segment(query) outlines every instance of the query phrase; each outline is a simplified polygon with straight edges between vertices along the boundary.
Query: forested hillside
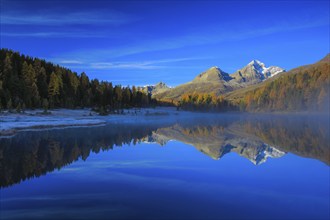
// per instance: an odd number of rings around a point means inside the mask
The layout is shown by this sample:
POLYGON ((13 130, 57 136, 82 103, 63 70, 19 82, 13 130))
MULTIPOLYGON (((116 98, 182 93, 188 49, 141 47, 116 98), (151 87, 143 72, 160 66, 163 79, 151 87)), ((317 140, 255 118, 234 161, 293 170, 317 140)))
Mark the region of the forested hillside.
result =
POLYGON ((329 83, 330 67, 330 55, 327 55, 324 59, 314 64, 296 68, 284 74, 272 81, 266 82, 261 86, 251 91, 247 92, 241 101, 241 103, 247 111, 306 111, 304 110, 313 111, 329 111, 329 104, 330 98, 329 93, 330 81, 329 83))
POLYGON ((29 57, 7 49, 0 49, 0 109, 24 108, 55 107, 75 108, 76 107, 96 107, 105 111, 110 111, 124 107, 141 106, 148 106, 152 101, 150 95, 146 94, 135 87, 123 87, 119 85, 114 86, 111 82, 100 81, 96 79, 90 80, 88 76, 84 73, 78 74, 70 70, 40 59, 29 57))
POLYGON ((182 96, 186 94, 190 94, 199 93, 197 94, 205 93, 210 94, 214 93, 218 96, 237 90, 259 84, 276 76, 284 73, 286 71, 282 68, 277 66, 272 66, 268 67, 263 63, 257 60, 253 60, 242 68, 231 74, 228 73, 216 66, 212 67, 205 71, 197 75, 192 81, 155 93, 152 92, 152 97, 153 97, 164 102, 171 102, 175 103, 179 101, 182 96))
POLYGON ((265 112, 284 111, 282 112, 297 111, 308 111, 329 112, 329 108, 330 96, 329 92, 330 84, 329 80, 330 70, 330 55, 327 55, 325 58, 315 64, 299 67, 258 84, 236 90, 228 94, 217 96, 213 94, 201 93, 196 92, 182 95, 179 104, 182 109, 202 111, 241 111, 256 112, 260 111, 265 112))

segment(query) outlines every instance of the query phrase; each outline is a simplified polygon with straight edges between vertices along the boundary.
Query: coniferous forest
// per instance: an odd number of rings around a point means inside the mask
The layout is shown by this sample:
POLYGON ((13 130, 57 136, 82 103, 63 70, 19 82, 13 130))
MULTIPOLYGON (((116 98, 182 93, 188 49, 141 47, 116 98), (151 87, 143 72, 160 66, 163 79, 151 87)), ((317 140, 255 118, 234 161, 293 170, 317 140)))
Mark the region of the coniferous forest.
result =
MULTIPOLYGON (((124 87, 96 79, 90 79, 85 72, 79 74, 68 69, 40 59, 26 56, 8 49, 0 49, 0 109, 16 109, 18 112, 26 108, 74 108, 91 107, 103 114, 114 112, 124 108, 135 107, 145 107, 166 103, 151 98, 151 94, 136 86, 124 87)), ((185 93, 179 101, 170 103, 170 105, 176 105, 179 109, 197 111, 246 111, 250 112, 261 111, 327 111, 329 107, 329 54, 326 58, 315 64, 297 68, 273 80, 265 82, 255 89, 245 92, 243 96, 233 99, 223 95, 217 96, 213 93, 185 93)))
POLYGON ((0 109, 13 109, 36 108, 61 108, 92 107, 103 112, 111 112, 119 109, 131 107, 143 107, 155 104, 155 101, 151 99, 151 96, 145 93, 139 88, 134 86, 130 87, 123 87, 120 85, 114 85, 110 82, 100 81, 97 79, 90 79, 85 72, 78 74, 68 69, 40 59, 26 56, 8 49, 0 49, 0 109))

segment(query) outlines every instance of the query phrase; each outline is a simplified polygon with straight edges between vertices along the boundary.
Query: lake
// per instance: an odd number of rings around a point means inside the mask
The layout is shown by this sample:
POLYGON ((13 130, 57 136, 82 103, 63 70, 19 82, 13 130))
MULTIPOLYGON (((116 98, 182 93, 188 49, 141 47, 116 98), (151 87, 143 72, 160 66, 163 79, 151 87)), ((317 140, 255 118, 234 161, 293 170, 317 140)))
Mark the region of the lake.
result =
POLYGON ((104 126, 22 131, 12 137, 0 138, 0 192, 1 200, 0 219, 218 219, 329 219, 330 170, 329 125, 329 117, 301 115, 244 115, 226 114, 218 115, 202 114, 194 117, 177 117, 155 116, 146 121, 136 122, 110 123, 104 126))

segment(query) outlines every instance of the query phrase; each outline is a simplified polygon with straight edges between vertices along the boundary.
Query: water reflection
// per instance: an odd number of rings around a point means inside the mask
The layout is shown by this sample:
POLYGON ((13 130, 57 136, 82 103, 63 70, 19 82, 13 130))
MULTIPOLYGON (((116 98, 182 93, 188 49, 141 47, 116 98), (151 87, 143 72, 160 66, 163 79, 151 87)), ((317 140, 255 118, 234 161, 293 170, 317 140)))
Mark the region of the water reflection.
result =
POLYGON ((313 158, 328 164, 330 163, 329 146, 329 118, 290 116, 278 116, 274 117, 226 115, 214 118, 205 115, 200 117, 179 119, 170 123, 118 124, 99 127, 62 129, 41 131, 32 131, 22 132, 11 138, 0 138, 0 187, 6 187, 30 178, 40 176, 71 163, 81 158, 85 160, 93 152, 97 153, 104 150, 109 150, 116 146, 121 146, 127 144, 136 144, 140 142, 154 142, 164 145, 170 140, 176 140, 193 146, 214 159, 218 159, 233 151, 257 165, 264 163, 268 157, 278 158, 283 156, 287 153, 292 153, 304 157, 313 158))
POLYGON ((248 159, 253 163, 257 165, 265 162, 268 157, 277 158, 282 156, 289 152, 304 157, 317 159, 327 164, 330 164, 329 129, 329 118, 313 116, 306 117, 281 115, 283 116, 269 117, 266 115, 260 116, 237 117, 233 116, 216 120, 214 119, 201 119, 187 123, 176 124, 169 127, 160 128, 153 132, 149 139, 164 146, 168 140, 177 140, 193 146, 202 152, 215 159, 219 159, 228 153, 234 152, 248 159))

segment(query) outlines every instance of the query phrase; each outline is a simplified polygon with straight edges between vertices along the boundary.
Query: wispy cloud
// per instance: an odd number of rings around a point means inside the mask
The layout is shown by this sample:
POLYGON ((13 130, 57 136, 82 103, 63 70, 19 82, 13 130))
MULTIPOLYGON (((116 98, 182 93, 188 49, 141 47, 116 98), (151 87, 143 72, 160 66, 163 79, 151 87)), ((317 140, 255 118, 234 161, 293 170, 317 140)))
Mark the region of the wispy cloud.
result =
POLYGON ((238 30, 234 26, 230 29, 226 28, 225 32, 220 27, 214 27, 207 31, 200 30, 200 31, 187 34, 176 37, 151 40, 133 45, 107 49, 102 49, 80 50, 71 52, 64 54, 58 56, 62 59, 55 59, 58 60, 67 60, 76 59, 81 60, 80 67, 86 69, 94 69, 102 70, 119 69, 146 70, 172 68, 170 67, 180 68, 180 65, 164 65, 171 63, 192 60, 208 59, 208 57, 188 57, 172 59, 164 59, 144 61, 128 61, 113 62, 114 59, 123 59, 128 56, 151 52, 169 50, 182 48, 192 46, 210 45, 232 41, 249 39, 278 33, 298 30, 326 25, 330 22, 318 21, 306 22, 302 24, 294 23, 285 23, 276 25, 271 27, 257 28, 243 28, 238 30))
POLYGON ((27 37, 46 38, 92 38, 90 37, 97 38, 102 38, 106 37, 106 35, 101 33, 83 32, 79 31, 75 32, 5 32, 1 33, 2 36, 13 37, 27 37))
POLYGON ((63 64, 83 64, 83 62, 78 60, 61 60, 59 61, 58 62, 58 63, 63 64))
POLYGON ((244 27, 212 27, 205 30, 201 29, 195 32, 189 33, 179 36, 168 38, 160 38, 143 42, 137 44, 108 49, 80 50, 65 54, 67 56, 77 56, 89 60, 94 59, 102 59, 103 57, 112 58, 118 58, 127 56, 152 52, 170 50, 193 46, 198 46, 222 43, 233 41, 243 40, 266 36, 279 33, 283 33, 329 25, 329 21, 326 19, 320 19, 320 20, 301 22, 280 22, 276 25, 268 27, 251 27, 251 25, 247 25, 244 27))
POLYGON ((162 68, 159 66, 149 65, 142 63, 125 63, 127 62, 122 63, 118 62, 114 63, 110 62, 101 62, 97 63, 93 63, 89 66, 92 68, 97 69, 153 69, 162 68))
MULTIPOLYGON (((183 57, 185 58, 163 59, 143 61, 129 61, 107 62, 95 62, 79 60, 71 59, 73 60, 67 59, 51 59, 51 61, 55 63, 64 65, 69 68, 77 68, 87 70, 103 70, 120 69, 143 70, 173 68, 173 63, 183 62, 185 61, 200 60, 207 59, 210 57, 183 57)), ((180 66, 175 65, 175 68, 180 68, 180 66)), ((189 68, 189 66, 185 66, 184 68, 189 68)))
POLYGON ((187 57, 185 58, 166 59, 152 60, 148 61, 132 62, 98 62, 92 63, 90 64, 90 68, 99 69, 155 69, 166 68, 169 66, 159 65, 157 64, 166 64, 179 62, 195 60, 207 59, 207 57, 187 57))
POLYGON ((55 38, 103 38, 118 37, 118 33, 113 30, 110 31, 109 27, 117 27, 137 20, 137 17, 117 11, 105 10, 96 10, 73 12, 54 10, 46 10, 40 11, 37 10, 32 13, 28 11, 10 8, 6 10, 2 9, 0 16, 0 22, 3 26, 1 36, 12 37, 55 38), (108 28, 104 28, 105 25, 108 28))
POLYGON ((132 17, 126 14, 121 13, 113 11, 105 11, 107 12, 99 11, 77 12, 65 13, 61 12, 53 13, 55 12, 49 13, 42 12, 31 14, 25 12, 17 11, 11 11, 9 12, 3 11, 0 17, 1 19, 1 23, 7 25, 40 25, 51 26, 74 25, 121 25, 132 21, 133 19, 132 17))

